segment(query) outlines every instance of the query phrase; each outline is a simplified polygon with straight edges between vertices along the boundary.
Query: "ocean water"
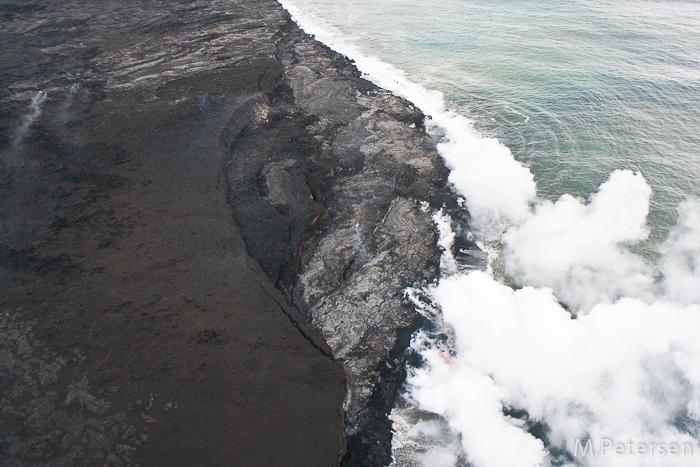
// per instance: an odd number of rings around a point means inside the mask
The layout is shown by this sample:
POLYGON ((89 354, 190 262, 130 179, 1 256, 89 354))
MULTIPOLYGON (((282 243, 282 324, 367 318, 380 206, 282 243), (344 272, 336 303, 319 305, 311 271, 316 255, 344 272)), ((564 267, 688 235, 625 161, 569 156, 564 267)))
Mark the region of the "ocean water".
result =
MULTIPOLYGON (((411 371, 404 403, 393 412, 395 465, 535 466, 540 465, 643 466, 700 465, 700 72, 700 2, 653 0, 446 0, 440 1, 354 0, 339 2, 316 0, 282 0, 296 22, 323 42, 353 59, 370 80, 411 100, 429 116, 427 128, 441 140, 438 148, 451 171, 450 182, 473 216, 472 230, 492 259, 487 272, 464 270, 446 250, 441 280, 429 289, 412 291, 417 307, 434 321, 434 329, 417 332, 412 345, 425 362, 411 371), (625 446, 620 456, 610 447, 625 446), (590 440, 591 451, 581 452, 590 440)), ((434 216, 443 247, 451 242, 450 220, 437 211, 434 216)))

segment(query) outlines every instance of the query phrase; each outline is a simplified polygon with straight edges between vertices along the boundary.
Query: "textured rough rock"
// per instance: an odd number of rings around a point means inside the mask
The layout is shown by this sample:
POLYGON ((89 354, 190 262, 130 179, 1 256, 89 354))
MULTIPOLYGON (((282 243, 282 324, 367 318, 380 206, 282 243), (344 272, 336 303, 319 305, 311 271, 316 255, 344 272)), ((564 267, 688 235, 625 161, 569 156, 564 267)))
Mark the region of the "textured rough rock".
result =
POLYGON ((312 40, 290 22, 276 37, 276 55, 282 66, 280 79, 267 98, 252 97, 241 111, 248 123, 231 143, 232 156, 229 168, 229 199, 249 251, 271 278, 322 333, 348 374, 348 391, 345 404, 346 431, 350 437, 345 465, 381 465, 390 462, 390 425, 386 415, 402 382, 403 354, 410 331, 418 325, 420 318, 402 294, 406 287, 425 284, 437 276, 439 257, 431 214, 422 210, 419 201, 431 201, 445 184, 447 172, 422 126, 424 115, 410 104, 362 79, 349 61, 312 40))

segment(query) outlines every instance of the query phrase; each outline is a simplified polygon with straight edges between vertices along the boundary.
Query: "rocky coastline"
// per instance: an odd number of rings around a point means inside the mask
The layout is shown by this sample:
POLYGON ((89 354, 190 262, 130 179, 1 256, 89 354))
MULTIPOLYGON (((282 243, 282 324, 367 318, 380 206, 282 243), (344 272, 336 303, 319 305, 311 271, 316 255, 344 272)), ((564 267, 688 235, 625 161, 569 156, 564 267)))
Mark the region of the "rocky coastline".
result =
POLYGON ((450 199, 447 172, 423 126, 424 115, 412 105, 363 79, 352 63, 302 32, 275 0, 124 2, 1 1, 0 173, 0 459, 3 465, 223 465, 270 466, 387 465, 391 460, 388 413, 404 379, 405 346, 421 319, 403 294, 405 287, 428 284, 437 276, 440 256, 431 215, 420 202, 439 207, 450 199))

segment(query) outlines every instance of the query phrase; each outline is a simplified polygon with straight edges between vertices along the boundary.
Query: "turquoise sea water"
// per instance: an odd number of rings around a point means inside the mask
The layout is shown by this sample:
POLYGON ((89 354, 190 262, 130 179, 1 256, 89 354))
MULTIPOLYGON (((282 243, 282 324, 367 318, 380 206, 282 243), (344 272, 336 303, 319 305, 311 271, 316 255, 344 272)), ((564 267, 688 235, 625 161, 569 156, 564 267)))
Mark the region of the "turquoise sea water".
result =
POLYGON ((538 194, 554 200, 565 192, 584 197, 595 191, 614 169, 640 170, 654 190, 650 217, 652 243, 663 240, 676 219, 675 206, 688 196, 700 196, 700 2, 625 0, 614 1, 592 0, 547 1, 543 0, 449 0, 435 1, 361 0, 330 2, 323 0, 297 0, 294 4, 324 19, 350 37, 355 37, 363 52, 370 53, 406 72, 408 79, 444 93, 448 106, 471 118, 482 133, 496 137, 511 149, 516 159, 530 167, 538 184, 538 194))

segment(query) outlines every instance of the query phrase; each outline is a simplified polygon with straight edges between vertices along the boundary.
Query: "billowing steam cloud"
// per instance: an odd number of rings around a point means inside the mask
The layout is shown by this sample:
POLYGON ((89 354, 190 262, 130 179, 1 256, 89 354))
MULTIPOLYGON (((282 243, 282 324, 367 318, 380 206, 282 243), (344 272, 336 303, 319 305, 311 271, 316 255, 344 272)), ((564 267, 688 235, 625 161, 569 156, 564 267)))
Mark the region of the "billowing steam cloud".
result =
POLYGON ((661 267, 665 280, 666 293, 669 299, 682 303, 700 303, 700 201, 688 201, 679 205, 679 219, 677 227, 672 231, 663 248, 665 254, 661 263, 661 267))
MULTIPOLYGON (((549 442, 574 454, 577 440, 606 439, 639 443, 690 443, 696 451, 698 442, 675 426, 679 417, 696 419, 700 413, 700 340, 696 337, 700 324, 700 307, 660 302, 649 305, 637 299, 625 298, 613 304, 596 305, 589 313, 574 319, 557 301, 550 289, 525 287, 516 291, 497 282, 486 273, 476 272, 443 279, 433 292, 446 320, 454 329, 458 355, 452 366, 429 341, 416 339, 415 344, 429 363, 411 378, 412 396, 422 407, 446 417, 453 428, 462 434, 462 442, 470 460, 477 466, 541 466, 547 456, 543 443, 525 430, 521 422, 504 415, 503 407, 525 409, 531 418, 546 423, 550 429, 549 442)), ((665 459, 627 459, 626 463, 614 456, 588 459, 592 465, 696 465, 698 458, 686 458, 683 462, 674 464, 665 459)))
POLYGON ((639 297, 646 296, 654 281, 650 268, 640 259, 620 246, 644 240, 649 232, 646 225, 651 190, 641 175, 626 171, 615 171, 587 203, 568 195, 562 196, 556 203, 542 202, 535 210, 535 214, 521 225, 511 228, 503 237, 508 272, 518 283, 553 288, 557 296, 574 310, 589 310, 598 303, 609 303, 623 296, 639 297))
POLYGON ((660 285, 655 282, 653 269, 625 247, 647 237, 646 219, 651 191, 641 175, 617 170, 587 202, 565 195, 554 203, 541 201, 531 215, 502 235, 508 273, 524 288, 515 290, 497 282, 490 274, 481 272, 445 277, 430 292, 446 323, 454 333, 457 358, 448 363, 440 348, 425 335, 417 336, 413 344, 427 361, 410 379, 410 395, 421 408, 443 415, 461 436, 467 458, 476 466, 537 466, 552 463, 551 448, 569 454, 561 464, 601 466, 647 466, 697 465, 700 449, 694 435, 700 422, 700 296, 700 203, 689 201, 679 206, 679 222, 666 241, 660 267, 664 277, 660 285), (687 446, 685 456, 639 456, 635 453, 620 456, 593 450, 583 457, 581 448, 587 440, 627 443, 636 446, 687 446), (504 409, 520 409, 548 428, 548 446, 528 432, 523 420, 512 419, 504 409), (575 318, 560 302, 579 312, 575 318))

